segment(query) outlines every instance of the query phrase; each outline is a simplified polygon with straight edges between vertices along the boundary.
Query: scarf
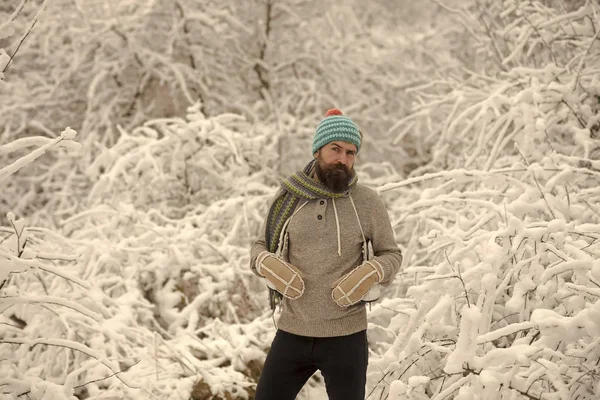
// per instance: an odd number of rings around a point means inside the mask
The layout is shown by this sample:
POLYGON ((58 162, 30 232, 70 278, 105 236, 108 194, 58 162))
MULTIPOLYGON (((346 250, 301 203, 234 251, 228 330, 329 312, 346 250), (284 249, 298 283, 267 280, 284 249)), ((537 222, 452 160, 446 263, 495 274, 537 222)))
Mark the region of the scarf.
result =
MULTIPOLYGON (((284 180, 281 185, 280 195, 276 198, 271 207, 267 219, 265 238, 267 246, 270 252, 274 253, 278 247, 282 228, 297 206, 301 199, 307 200, 324 199, 334 199, 343 197, 346 193, 336 192, 333 191, 323 184, 312 178, 315 172, 315 168, 317 160, 314 159, 305 166, 303 170, 296 172, 284 180)), ((349 188, 353 186, 357 183, 358 179, 356 173, 349 184, 349 188)))
MULTIPOLYGON (((330 199, 342 198, 346 194, 343 192, 335 192, 317 180, 313 179, 317 160, 313 159, 301 170, 296 172, 282 181, 279 195, 272 204, 267 219, 265 237, 268 250, 274 254, 279 245, 279 241, 283 227, 294 211, 301 200, 330 199)), ((282 296, 278 291, 269 288, 269 301, 271 309, 274 310, 277 304, 281 302, 282 296)), ((348 185, 352 188, 358 181, 356 173, 348 185)))

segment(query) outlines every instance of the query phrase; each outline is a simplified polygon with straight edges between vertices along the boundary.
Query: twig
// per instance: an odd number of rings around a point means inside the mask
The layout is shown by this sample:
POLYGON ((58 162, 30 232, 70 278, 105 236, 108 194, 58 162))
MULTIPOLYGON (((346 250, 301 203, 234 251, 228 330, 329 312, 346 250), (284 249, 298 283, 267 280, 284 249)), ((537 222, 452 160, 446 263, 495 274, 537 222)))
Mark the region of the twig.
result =
POLYGON ((466 288, 466 286, 461 274, 460 269, 460 265, 458 265, 458 269, 457 267, 458 272, 455 272, 451 262, 450 261, 446 251, 444 251, 444 254, 452 270, 452 271, 456 273, 458 278, 461 282, 462 283, 465 294, 466 301, 469 308, 471 307, 470 302, 468 296, 468 292, 466 288))
MULTIPOLYGON (((538 398, 531 395, 526 392, 524 392, 515 388, 509 384, 507 387, 517 392, 531 400, 539 400, 538 398)), ((472 369, 467 366, 467 368, 463 367, 463 370, 472 374, 475 375, 479 376, 481 372, 481 369, 480 371, 476 371, 472 369)))
MULTIPOLYGON (((535 172, 531 171, 533 179, 541 196, 543 199, 553 219, 556 219, 556 216, 549 203, 544 193, 541 188, 540 184, 535 175, 535 172)), ((530 164, 521 151, 517 144, 515 142, 515 146, 517 150, 527 165, 530 166, 530 164)))
POLYGON ((4 300, 6 303, 13 304, 52 304, 68 308, 78 312, 89 318, 98 322, 102 321, 102 316, 96 312, 91 310, 83 305, 79 304, 79 303, 58 297, 48 296, 31 296, 27 297, 23 296, 0 296, 0 300, 4 300))
POLYGON ((384 305, 379 305, 380 308, 395 312, 399 314, 404 314, 402 315, 410 316, 410 314, 405 312, 396 310, 388 307, 382 306, 384 305))
POLYGON ((40 8, 40 10, 34 19, 34 20, 29 28, 26 32, 21 38, 17 47, 10 58, 8 62, 5 66, 2 72, 3 73, 5 73, 8 69, 12 62, 12 61, 24 42, 25 40, 29 35, 36 24, 37 23, 40 12, 44 10, 46 6, 46 1, 48 0, 44 0, 40 8))
MULTIPOLYGON (((259 60, 255 63, 254 68, 263 89, 268 92, 270 88, 270 84, 266 77, 262 73, 266 70, 263 66, 265 60, 266 52, 267 47, 271 30, 271 25, 273 17, 272 12, 273 7, 272 0, 267 0, 266 9, 266 14, 265 29, 263 41, 260 51, 259 60)), ((265 98, 264 93, 260 90, 260 94, 263 99, 265 98)))
POLYGON ((476 0, 476 4, 480 14, 480 19, 485 29, 487 35, 490 39, 493 45, 492 46, 497 58, 496 63, 501 70, 506 71, 507 67, 501 62, 504 58, 500 51, 495 39, 492 34, 490 27, 484 18, 483 14, 483 10, 482 10, 478 0, 476 0))
POLYGON ((11 64, 13 59, 21 47, 21 46, 37 22, 36 18, 33 23, 29 29, 21 39, 17 47, 9 59, 2 72, 3 73, 5 73, 8 69, 11 64))
POLYGON ((385 373, 384 373, 383 377, 379 380, 379 382, 375 385, 371 391, 367 396, 366 398, 369 398, 379 386, 379 383, 380 385, 382 381, 383 383, 385 379, 388 374, 392 375, 393 371, 389 371, 385 373))
POLYGON ((587 205, 590 211, 591 211, 600 217, 600 213, 597 212, 588 201, 582 198, 583 199, 580 199, 583 203, 587 205))
POLYGON ((575 80, 573 89, 576 88, 579 83, 580 78, 585 60, 585 59, 589 54, 594 44, 595 40, 597 40, 600 34, 600 29, 599 29, 591 41, 590 45, 587 50, 585 54, 583 56, 578 67, 578 71, 575 80))
MULTIPOLYGON (((429 173, 404 180, 404 181, 385 184, 375 189, 381 193, 390 190, 435 179, 444 178, 449 180, 459 173, 467 177, 480 178, 486 178, 495 175, 501 175, 519 172, 527 172, 527 168, 501 168, 503 169, 490 170, 486 171, 476 170, 458 169, 446 170, 441 172, 429 173)), ((562 169, 546 169, 545 167, 544 171, 551 171, 562 172, 562 169)))
POLYGON ((17 257, 20 258, 22 254, 21 246, 21 242, 20 242, 24 227, 23 228, 19 233, 17 229, 17 228, 13 221, 11 220, 10 222, 12 226, 17 237, 17 257))
POLYGON ((44 291, 47 296, 49 295, 49 292, 47 287, 45 283, 41 277, 38 273, 34 273, 34 275, 38 280, 41 284, 44 291))
POLYGON ((590 243, 586 246, 580 249, 580 250, 584 250, 592 246, 597 240, 598 239, 594 238, 591 243, 590 243))
POLYGON ((0 240, 0 244, 1 244, 6 240, 11 237, 12 237, 13 233, 11 231, 9 234, 1 239, 0 240))
POLYGON ((10 338, 8 339, 0 339, 0 343, 14 344, 19 345, 26 345, 32 348, 38 345, 43 345, 59 347, 72 350, 75 350, 95 359, 104 365, 125 385, 130 388, 137 388, 126 383, 122 378, 118 376, 118 372, 115 371, 111 365, 99 355, 93 354, 93 350, 88 347, 76 342, 58 339, 51 339, 41 338, 30 340, 15 338, 10 338))
POLYGON ((516 312, 505 316, 504 317, 493 322, 490 327, 490 332, 492 329, 495 325, 496 324, 508 318, 513 316, 521 314, 518 312, 516 312))
POLYGON ((556 57, 552 49, 548 43, 541 34, 536 26, 533 25, 533 24, 525 14, 525 10, 521 10, 522 12, 523 17, 529 24, 539 37, 546 46, 551 55, 552 58, 555 65, 558 65, 556 57))
POLYGON ((578 121, 582 128, 584 128, 586 127, 586 123, 581 119, 570 105, 563 99, 562 101, 561 99, 561 103, 565 104, 571 111, 578 121))
POLYGON ((600 288, 600 284, 599 284, 592 279, 593 278, 588 278, 593 284, 600 288))
POLYGON ((93 383, 108 379, 115 376, 120 373, 125 372, 127 371, 141 362, 140 358, 138 361, 128 366, 122 370, 115 372, 108 376, 103 378, 101 378, 84 383, 73 387, 73 389, 77 389, 79 388, 87 385, 93 383))
POLYGON ((0 322, 0 325, 5 325, 11 327, 15 329, 17 329, 21 330, 22 328, 19 327, 19 326, 4 322, 0 322))
MULTIPOLYGON (((108 376, 87 382, 73 387, 73 389, 77 389, 92 383, 95 383, 104 380, 108 379, 115 376, 120 373, 125 372, 127 371, 141 362, 140 358, 138 361, 122 370, 115 372, 108 376)), ((19 397, 24 396, 29 394, 32 391, 27 391, 16 396, 19 397)))
POLYGON ((561 259, 562 259, 563 262, 566 262, 567 260, 565 258, 558 254, 553 250, 548 247, 546 250, 547 252, 551 252, 552 253, 557 257, 561 259))
MULTIPOLYGON (((559 3, 564 13, 567 14, 568 12, 568 11, 563 1, 564 0, 558 0, 559 3)), ((570 18, 568 20, 569 25, 570 25, 574 35, 578 34, 570 18)))
MULTIPOLYGON (((182 22, 182 27, 186 43, 190 49, 189 59, 191 68, 195 71, 198 71, 195 59, 194 54, 191 50, 191 45, 189 37, 190 36, 190 32, 188 27, 184 9, 183 8, 179 1, 175 1, 175 6, 179 11, 182 22)), ((199 88, 200 85, 196 85, 198 86, 192 88, 196 93, 200 101, 200 111, 203 115, 207 115, 206 113, 205 102, 199 88)))

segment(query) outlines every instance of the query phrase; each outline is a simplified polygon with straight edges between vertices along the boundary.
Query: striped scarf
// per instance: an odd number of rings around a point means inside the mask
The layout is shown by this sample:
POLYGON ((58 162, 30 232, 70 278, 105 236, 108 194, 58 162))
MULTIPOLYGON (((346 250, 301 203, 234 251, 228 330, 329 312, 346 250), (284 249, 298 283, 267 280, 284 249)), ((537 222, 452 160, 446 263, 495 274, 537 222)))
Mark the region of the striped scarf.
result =
MULTIPOLYGON (((280 193, 271 206, 267 219, 265 236, 267 246, 270 252, 275 253, 279 245, 279 241, 283 227, 285 223, 295 210, 301 199, 309 200, 339 198, 343 197, 345 193, 334 192, 326 186, 311 177, 315 174, 315 168, 317 160, 313 159, 301 171, 297 171, 282 182, 280 193)), ((281 302, 282 296, 278 291, 269 288, 269 298, 270 308, 274 311, 277 305, 281 302)), ((349 187, 355 186, 357 179, 356 173, 349 184, 349 187)))
MULTIPOLYGON (((339 198, 343 197, 345 193, 334 192, 323 184, 312 178, 315 172, 315 168, 317 160, 313 159, 306 166, 303 170, 294 173, 282 182, 281 187, 280 194, 273 203, 268 214, 265 234, 267 246, 270 252, 274 253, 278 247, 282 228, 287 220, 292 214, 301 199, 309 200, 339 198)), ((356 173, 349 184, 349 188, 356 184, 358 179, 356 173)))

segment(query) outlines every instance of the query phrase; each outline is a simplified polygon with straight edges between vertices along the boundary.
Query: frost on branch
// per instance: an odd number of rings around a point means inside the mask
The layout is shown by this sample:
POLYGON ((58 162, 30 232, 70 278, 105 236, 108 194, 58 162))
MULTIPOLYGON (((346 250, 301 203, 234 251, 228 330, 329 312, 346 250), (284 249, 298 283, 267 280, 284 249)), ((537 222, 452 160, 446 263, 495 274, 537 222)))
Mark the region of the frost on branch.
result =
POLYGON ((69 147, 73 149, 80 150, 82 146, 72 141, 77 133, 68 127, 59 138, 51 139, 41 137, 16 140, 10 143, 0 146, 0 156, 3 153, 11 153, 33 144, 35 139, 39 142, 43 143, 43 145, 26 155, 17 159, 10 164, 1 168, 0 169, 0 184, 1 184, 20 169, 32 163, 50 149, 55 146, 69 147))
POLYGON ((269 194, 273 191, 267 184, 275 184, 277 176, 265 174, 264 168, 274 168, 277 155, 277 136, 266 136, 259 125, 254 127, 243 117, 235 114, 222 114, 207 120, 196 107, 191 107, 187 119, 159 119, 151 120, 129 133, 122 129, 120 138, 114 146, 99 154, 87 169, 87 174, 95 183, 88 196, 89 205, 98 204, 108 199, 128 202, 142 209, 160 208, 168 217, 179 217, 189 213, 201 213, 214 208, 222 212, 240 202, 245 194, 269 194))
POLYGON ((600 50, 600 10, 596 2, 582 2, 582 7, 567 10, 540 2, 489 2, 461 10, 460 18, 481 23, 470 26, 488 37, 486 51, 497 60, 497 70, 467 71, 464 80, 446 81, 443 86, 429 85, 421 89, 422 103, 415 107, 420 117, 429 119, 439 140, 433 149, 433 163, 414 172, 408 180, 384 184, 378 190, 397 199, 392 208, 397 235, 406 242, 405 267, 400 281, 412 284, 404 300, 391 299, 376 307, 370 317, 378 339, 380 356, 370 364, 369 384, 371 396, 408 399, 406 386, 413 375, 430 378, 424 388, 425 398, 490 399, 591 399, 600 397, 598 362, 600 356, 598 308, 600 304, 600 281, 598 275, 600 212, 595 200, 600 194, 600 145, 600 105, 598 97, 600 50), (380 325, 388 314, 393 316, 389 325, 380 325))
MULTIPOLYGON (((273 324, 267 309, 265 287, 247 268, 249 243, 261 224, 267 202, 276 189, 276 136, 265 135, 265 126, 253 126, 242 116, 226 113, 209 119, 196 107, 191 107, 185 119, 155 119, 129 133, 123 129, 117 143, 100 154, 85 172, 96 183, 91 189, 82 211, 64 219, 62 229, 76 245, 81 261, 74 270, 105 307, 80 299, 94 313, 86 313, 96 330, 81 333, 95 350, 109 352, 113 348, 126 348, 123 365, 128 367, 130 361, 140 361, 123 375, 135 379, 130 386, 137 385, 161 397, 176 389, 189 393, 193 386, 202 387, 216 396, 244 396, 251 393, 265 356, 266 345, 273 331, 273 324), (129 332, 137 338, 133 342, 129 332)), ((105 367, 99 365, 82 371, 78 380, 83 383, 107 375, 105 367)), ((103 383, 85 385, 89 393, 113 392, 103 383)), ((114 383, 114 391, 124 390, 131 399, 140 394, 125 385, 114 383)))
MULTIPOLYGON (((267 308, 265 288, 246 267, 250 234, 263 222, 256 210, 263 209, 274 190, 275 174, 271 171, 276 153, 273 149, 275 137, 249 135, 254 129, 241 115, 225 114, 208 119, 192 106, 187 119, 153 120, 129 134, 124 131, 118 143, 99 156, 86 172, 98 182, 92 189, 85 210, 65 219, 62 228, 69 240, 45 230, 33 236, 35 246, 17 262, 30 268, 27 273, 13 274, 2 292, 2 302, 9 309, 1 318, 13 327, 0 340, 0 356, 11 369, 10 387, 20 394, 43 393, 37 390, 61 391, 66 395, 108 395, 126 392, 126 398, 136 399, 148 391, 161 398, 202 387, 214 395, 244 397, 251 393, 265 355, 265 345, 272 330, 272 321, 263 311, 267 308), (108 364, 103 360, 117 360, 108 364)), ((0 239, 7 246, 6 254, 15 259, 16 242, 0 239)), ((37 232, 36 228, 25 228, 25 232, 37 232)), ((67 129, 61 137, 70 137, 67 129)))

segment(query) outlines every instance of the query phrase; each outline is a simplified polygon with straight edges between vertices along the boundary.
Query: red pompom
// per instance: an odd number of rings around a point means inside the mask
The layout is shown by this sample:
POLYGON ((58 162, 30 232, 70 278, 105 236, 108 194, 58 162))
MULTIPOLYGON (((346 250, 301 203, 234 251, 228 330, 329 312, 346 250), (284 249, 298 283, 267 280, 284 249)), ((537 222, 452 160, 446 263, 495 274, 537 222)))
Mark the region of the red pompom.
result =
POLYGON ((335 108, 333 109, 331 109, 326 112, 325 117, 331 116, 334 115, 343 115, 343 114, 339 109, 335 108))

